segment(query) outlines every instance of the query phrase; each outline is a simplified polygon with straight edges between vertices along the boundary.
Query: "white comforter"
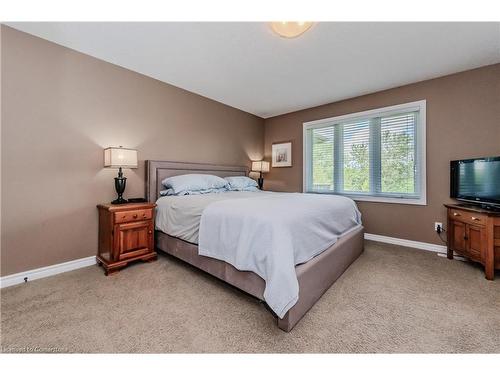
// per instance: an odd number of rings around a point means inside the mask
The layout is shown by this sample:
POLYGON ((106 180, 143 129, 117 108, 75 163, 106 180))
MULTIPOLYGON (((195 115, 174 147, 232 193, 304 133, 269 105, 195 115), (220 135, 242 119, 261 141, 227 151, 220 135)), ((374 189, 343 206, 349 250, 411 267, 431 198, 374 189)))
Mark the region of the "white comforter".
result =
POLYGON ((199 254, 228 262, 239 270, 254 272, 265 280, 266 286, 264 293, 265 301, 281 319, 299 298, 299 288, 294 266, 308 261, 334 244, 340 236, 361 225, 361 215, 353 200, 342 196, 294 193, 276 193, 274 194, 255 194, 255 197, 225 200, 212 203, 203 210, 199 231, 199 254))
POLYGON ((199 228, 202 214, 206 207, 215 202, 223 200, 244 199, 254 197, 258 195, 273 195, 277 193, 261 191, 256 192, 234 191, 229 191, 222 193, 212 193, 196 195, 172 196, 166 196, 160 197, 157 201, 155 226, 156 224, 156 229, 175 237, 191 243, 198 244, 199 228))

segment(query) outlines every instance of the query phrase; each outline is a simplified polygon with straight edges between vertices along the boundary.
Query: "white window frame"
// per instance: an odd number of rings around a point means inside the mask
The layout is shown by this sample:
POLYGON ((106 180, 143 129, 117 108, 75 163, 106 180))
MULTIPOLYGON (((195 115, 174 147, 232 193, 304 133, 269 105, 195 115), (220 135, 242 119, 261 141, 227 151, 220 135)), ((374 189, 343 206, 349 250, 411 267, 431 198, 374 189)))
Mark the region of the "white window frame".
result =
POLYGON ((420 198, 381 197, 362 193, 358 194, 341 194, 351 198, 356 201, 364 201, 390 203, 418 205, 427 205, 426 195, 426 100, 412 102, 375 109, 322 119, 303 123, 303 192, 308 192, 322 194, 340 194, 333 192, 328 192, 308 191, 307 185, 308 176, 312 171, 308 170, 311 160, 312 153, 307 141, 307 131, 311 129, 318 128, 358 119, 364 119, 368 117, 376 117, 415 111, 419 111, 416 130, 416 145, 419 149, 417 153, 418 158, 417 163, 420 167, 419 175, 420 181, 420 198))

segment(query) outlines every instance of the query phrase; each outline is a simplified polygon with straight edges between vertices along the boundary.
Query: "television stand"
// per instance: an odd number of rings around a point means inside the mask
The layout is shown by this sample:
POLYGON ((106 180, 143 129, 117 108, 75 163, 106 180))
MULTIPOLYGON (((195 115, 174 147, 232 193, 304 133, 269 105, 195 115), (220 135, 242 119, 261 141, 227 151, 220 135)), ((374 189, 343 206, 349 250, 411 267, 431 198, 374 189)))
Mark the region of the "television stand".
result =
POLYGON ((447 251, 447 257, 453 260, 453 251, 473 261, 480 263, 484 266, 486 279, 493 280, 495 275, 495 269, 500 269, 500 212, 471 205, 445 204, 448 212, 447 217, 447 238, 448 242, 447 251))

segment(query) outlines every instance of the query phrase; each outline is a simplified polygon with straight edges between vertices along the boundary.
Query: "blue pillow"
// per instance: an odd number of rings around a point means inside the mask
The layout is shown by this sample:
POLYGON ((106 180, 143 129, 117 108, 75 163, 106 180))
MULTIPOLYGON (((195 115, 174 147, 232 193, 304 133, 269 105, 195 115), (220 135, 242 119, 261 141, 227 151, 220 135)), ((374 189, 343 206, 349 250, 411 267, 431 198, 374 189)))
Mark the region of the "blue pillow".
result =
POLYGON ((188 194, 210 192, 214 189, 223 189, 227 190, 229 186, 228 182, 222 178, 217 176, 206 174, 187 174, 170 177, 163 180, 162 183, 167 190, 171 190, 171 195, 184 195, 188 194))
POLYGON ((225 179, 229 184, 229 189, 233 191, 255 191, 259 190, 257 182, 253 179, 245 176, 235 176, 233 177, 225 177, 225 179))
POLYGON ((218 188, 202 190, 194 190, 196 191, 188 190, 180 191, 176 193, 172 188, 171 188, 164 190, 160 191, 160 195, 163 196, 170 196, 174 195, 178 196, 189 195, 195 195, 213 193, 221 193, 226 192, 229 190, 226 188, 218 188))

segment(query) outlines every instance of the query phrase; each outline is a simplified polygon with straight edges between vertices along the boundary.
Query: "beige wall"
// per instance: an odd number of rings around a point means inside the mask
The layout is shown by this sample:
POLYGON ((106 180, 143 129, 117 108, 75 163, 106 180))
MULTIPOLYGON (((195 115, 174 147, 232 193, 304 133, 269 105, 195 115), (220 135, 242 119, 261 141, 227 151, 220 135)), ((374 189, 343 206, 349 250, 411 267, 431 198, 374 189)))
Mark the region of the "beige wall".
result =
POLYGON ((172 86, 15 30, 1 26, 2 113, 1 156, 1 276, 92 255, 97 247, 97 216, 95 204, 114 199, 113 179, 117 170, 102 169, 102 148, 112 145, 138 148, 141 168, 124 172, 128 178, 126 196, 141 196, 145 193, 143 160, 152 159, 235 164, 245 164, 262 156, 264 135, 266 159, 270 159, 271 143, 289 140, 293 141, 293 168, 272 168, 265 181, 266 190, 300 191, 302 187, 302 122, 423 99, 427 99, 427 206, 359 202, 367 232, 440 244, 433 230, 433 221, 446 221, 442 202, 449 201, 448 162, 452 159, 500 154, 500 64, 410 85, 288 114, 265 120, 172 86))
POLYGON ((500 155, 500 64, 490 66, 413 84, 271 118, 265 120, 265 151, 266 159, 270 160, 272 142, 291 140, 293 149, 293 168, 272 168, 270 173, 266 175, 266 189, 285 191, 302 191, 302 126, 304 122, 382 107, 424 99, 427 100, 427 206, 421 206, 364 202, 358 202, 367 232, 377 234, 431 243, 442 244, 434 231, 434 221, 446 222, 443 202, 449 202, 449 161, 455 159, 500 155))
POLYGON ((141 167, 135 170, 124 170, 128 180, 125 197, 144 196, 144 160, 151 159, 218 163, 233 165, 247 165, 250 159, 262 158, 264 130, 262 119, 214 101, 7 27, 1 26, 2 57, 2 177, 1 275, 6 275, 96 254, 97 238, 97 203, 110 201, 115 197, 113 179, 118 171, 103 168, 103 148, 112 145, 137 148, 141 167))

